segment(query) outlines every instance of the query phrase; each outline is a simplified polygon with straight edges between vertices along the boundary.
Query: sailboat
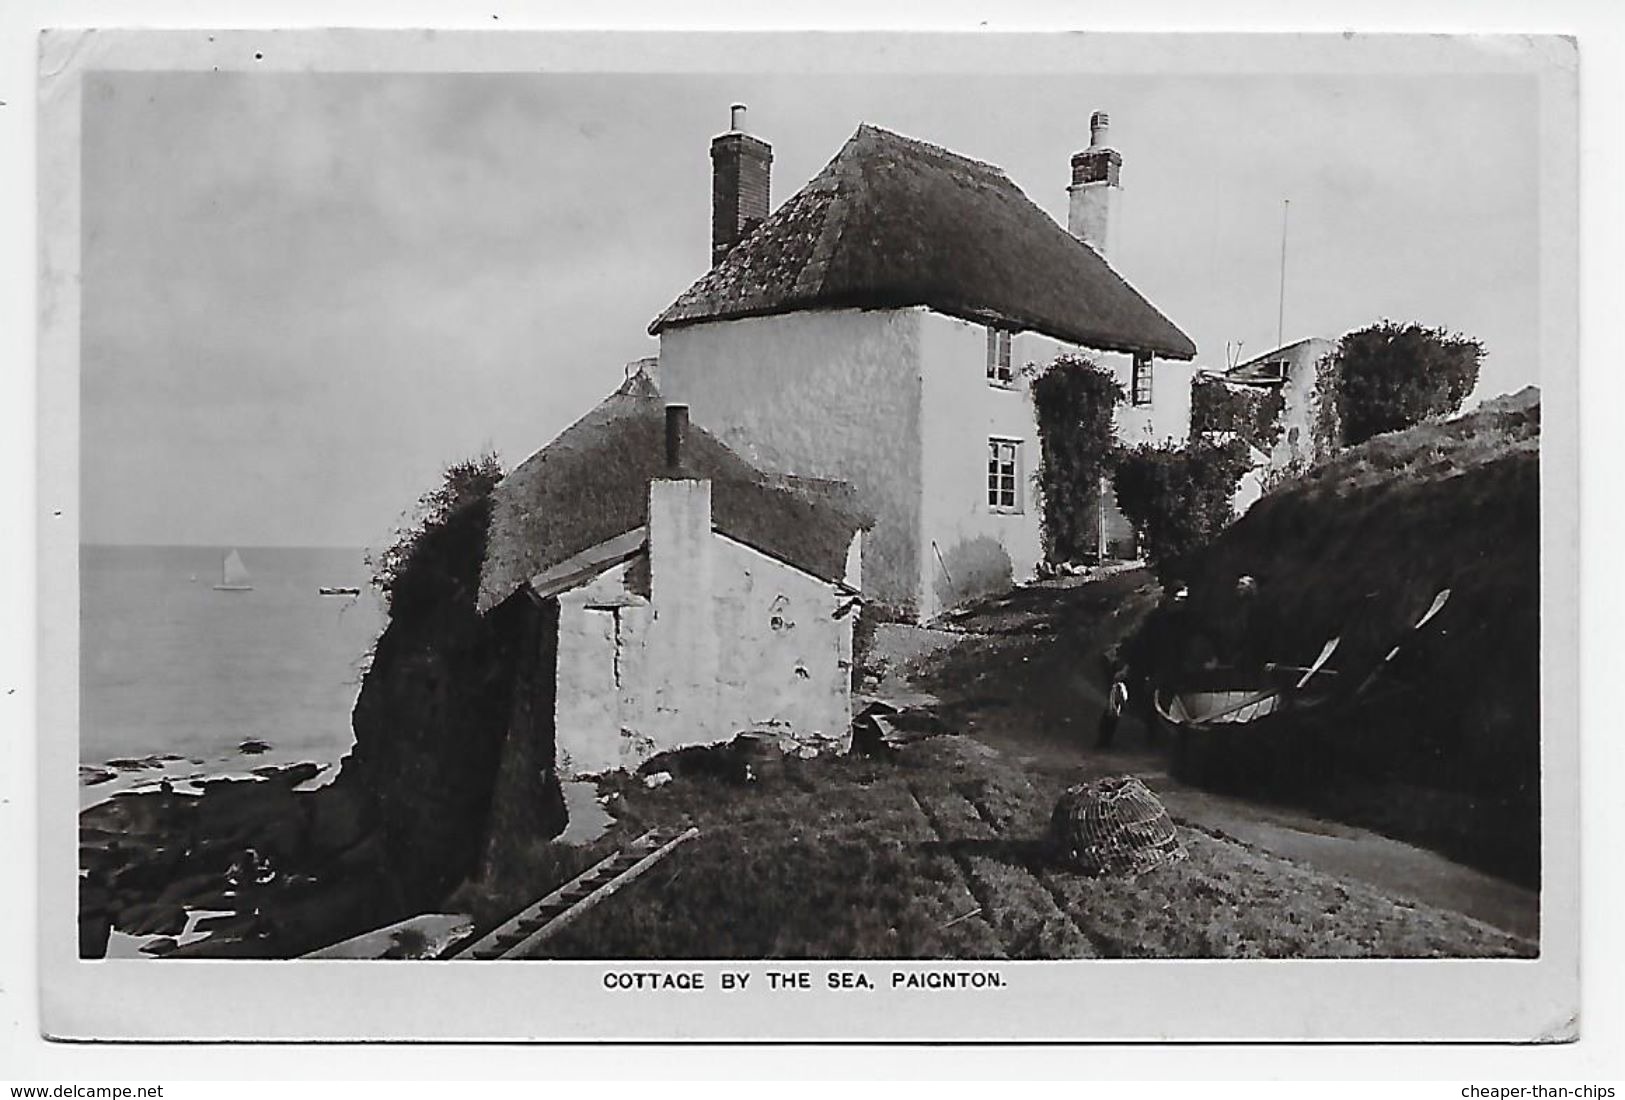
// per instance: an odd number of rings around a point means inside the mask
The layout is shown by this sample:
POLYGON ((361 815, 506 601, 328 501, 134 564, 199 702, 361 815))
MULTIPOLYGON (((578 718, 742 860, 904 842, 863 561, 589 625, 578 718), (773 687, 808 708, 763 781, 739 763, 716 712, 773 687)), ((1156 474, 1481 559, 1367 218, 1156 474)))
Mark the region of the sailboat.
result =
POLYGON ((221 583, 214 586, 216 591, 248 591, 253 589, 250 576, 237 549, 233 549, 223 558, 221 583))

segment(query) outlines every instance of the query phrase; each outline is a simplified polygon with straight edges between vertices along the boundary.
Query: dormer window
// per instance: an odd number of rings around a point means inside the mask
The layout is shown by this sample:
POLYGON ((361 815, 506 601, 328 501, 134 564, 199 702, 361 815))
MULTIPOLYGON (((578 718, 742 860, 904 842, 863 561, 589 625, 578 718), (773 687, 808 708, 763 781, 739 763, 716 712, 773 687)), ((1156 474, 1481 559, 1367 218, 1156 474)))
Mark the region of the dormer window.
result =
POLYGON ((1012 356, 1012 332, 990 326, 987 330, 987 345, 986 374, 988 382, 993 385, 1010 386, 1015 381, 1011 364, 1012 356))
POLYGON ((1151 356, 1147 353, 1135 353, 1133 360, 1131 387, 1131 398, 1133 406, 1147 406, 1152 405, 1153 381, 1151 356))

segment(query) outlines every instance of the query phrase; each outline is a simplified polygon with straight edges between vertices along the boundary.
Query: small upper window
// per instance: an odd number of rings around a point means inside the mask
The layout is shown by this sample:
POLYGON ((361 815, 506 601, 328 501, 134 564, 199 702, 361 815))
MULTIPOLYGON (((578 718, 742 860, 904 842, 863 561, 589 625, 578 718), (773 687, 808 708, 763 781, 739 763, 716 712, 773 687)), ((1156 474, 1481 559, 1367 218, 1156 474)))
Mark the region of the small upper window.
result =
POLYGON ((1144 406, 1152 404, 1153 383, 1152 360, 1149 354, 1136 353, 1133 360, 1131 395, 1133 406, 1144 406))
POLYGON ((1009 385, 1013 383, 1014 377, 1011 364, 1012 356, 1012 332, 989 326, 987 330, 987 348, 986 373, 988 382, 999 385, 1009 385))
POLYGON ((997 511, 1018 512, 1022 509, 1019 491, 1020 442, 1016 440, 993 438, 989 440, 988 481, 988 503, 990 508, 997 511))

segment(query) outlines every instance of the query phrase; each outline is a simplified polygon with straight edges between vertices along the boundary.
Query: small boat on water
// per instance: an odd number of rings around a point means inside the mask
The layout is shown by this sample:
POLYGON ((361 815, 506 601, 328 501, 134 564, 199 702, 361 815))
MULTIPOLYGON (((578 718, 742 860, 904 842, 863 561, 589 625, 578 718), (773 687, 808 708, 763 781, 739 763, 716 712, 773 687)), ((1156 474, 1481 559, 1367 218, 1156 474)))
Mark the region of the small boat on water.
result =
POLYGON ((225 557, 222 564, 222 582, 214 586, 215 591, 251 591, 253 587, 250 575, 238 551, 234 547, 225 557))
POLYGON ((322 586, 318 588, 318 594, 322 596, 359 596, 360 592, 360 587, 346 587, 322 586))

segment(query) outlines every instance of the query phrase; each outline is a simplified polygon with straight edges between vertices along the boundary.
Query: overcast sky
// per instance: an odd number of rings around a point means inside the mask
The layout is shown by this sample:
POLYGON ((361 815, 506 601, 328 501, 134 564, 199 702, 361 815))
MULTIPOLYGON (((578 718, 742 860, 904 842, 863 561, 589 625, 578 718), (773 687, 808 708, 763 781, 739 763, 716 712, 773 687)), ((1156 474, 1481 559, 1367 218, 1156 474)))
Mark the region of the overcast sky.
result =
POLYGON ((82 531, 86 542, 376 546, 447 462, 493 448, 511 468, 619 384, 625 361, 657 352, 646 325, 709 264, 709 143, 736 98, 750 103, 749 128, 774 144, 773 202, 783 201, 825 163, 864 120, 1000 165, 1033 200, 1064 224, 1069 154, 1087 145, 1090 110, 1109 110, 1125 188, 1114 265, 1199 345, 1199 365, 1223 367, 1227 342, 1244 341, 1244 359, 1275 346, 1283 199, 1290 199, 1285 339, 1336 335, 1388 316, 1476 335, 1489 349, 1479 393, 1492 396, 1539 380, 1534 78, 983 76, 876 78, 472 75, 120 74, 87 79, 83 128, 82 531))

